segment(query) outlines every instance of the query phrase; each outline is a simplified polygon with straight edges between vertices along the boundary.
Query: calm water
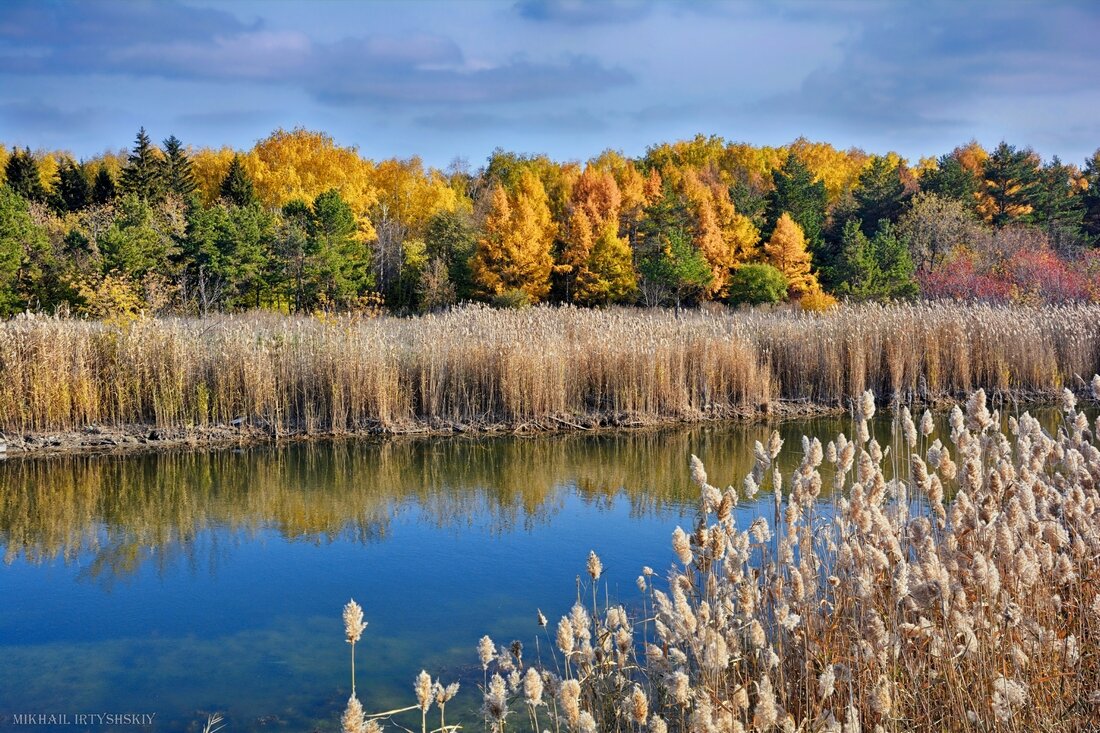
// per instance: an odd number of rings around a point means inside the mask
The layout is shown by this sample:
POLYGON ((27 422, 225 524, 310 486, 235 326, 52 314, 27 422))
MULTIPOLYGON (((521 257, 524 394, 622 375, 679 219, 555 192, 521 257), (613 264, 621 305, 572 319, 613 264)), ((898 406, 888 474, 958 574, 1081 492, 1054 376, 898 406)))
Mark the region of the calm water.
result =
MULTIPOLYGON (((0 703, 0 728, 38 732, 48 727, 11 725, 17 713, 156 713, 156 731, 199 730, 208 712, 221 711, 233 731, 334 730, 349 692, 348 657, 340 613, 349 596, 362 603, 369 625, 358 648, 358 690, 369 712, 410 704, 412 678, 421 669, 464 684, 458 698, 472 707, 481 676, 474 647, 484 632, 500 643, 523 640, 528 660, 536 654, 536 608, 555 621, 571 603, 590 548, 602 557, 611 595, 628 604, 638 599, 634 580, 644 564, 661 571, 671 565, 670 532, 695 517, 695 495, 686 466, 691 452, 705 460, 713 483, 738 483, 751 468, 753 441, 768 436, 768 426, 712 426, 690 430, 554 437, 339 443, 148 456, 56 458, 0 463, 0 703)), ((840 418, 779 424, 794 457, 802 433, 828 439, 851 424, 840 418)), ((745 519, 771 510, 767 501, 739 507, 745 519)), ((879 424, 879 441, 890 442, 888 425, 879 424)))

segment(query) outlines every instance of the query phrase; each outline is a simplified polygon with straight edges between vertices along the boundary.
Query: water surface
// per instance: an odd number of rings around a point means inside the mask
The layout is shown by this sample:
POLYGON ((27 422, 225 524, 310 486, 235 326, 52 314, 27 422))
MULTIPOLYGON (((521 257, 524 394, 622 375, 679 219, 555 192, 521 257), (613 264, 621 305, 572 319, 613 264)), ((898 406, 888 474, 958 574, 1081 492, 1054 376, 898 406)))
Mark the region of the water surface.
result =
MULTIPOLYGON (((50 726, 13 726, 14 714, 156 713, 153 731, 198 731, 209 712, 221 712, 233 731, 334 730, 349 692, 348 655, 340 613, 349 596, 361 602, 369 625, 358 648, 358 689, 368 712, 409 705, 413 677, 422 667, 445 681, 461 680, 460 707, 472 708, 481 676, 474 647, 483 633, 502 643, 523 640, 528 660, 537 654, 537 608, 554 620, 571 606, 589 549, 602 556, 609 595, 630 604, 639 597, 633 583, 644 564, 661 572, 671 566, 670 533, 695 519, 696 495, 686 465, 692 452, 704 459, 713 484, 738 484, 751 469, 753 441, 765 441, 773 426, 712 425, 700 428, 611 434, 301 444, 203 452, 8 460, 0 469, 0 728, 41 731, 50 726)), ((788 469, 804 433, 827 439, 852 428, 847 417, 780 423, 788 469)), ((771 511, 770 499, 758 496, 759 504, 741 503, 739 522, 771 511)), ((875 431, 883 445, 891 442, 889 423, 878 422, 875 431)))

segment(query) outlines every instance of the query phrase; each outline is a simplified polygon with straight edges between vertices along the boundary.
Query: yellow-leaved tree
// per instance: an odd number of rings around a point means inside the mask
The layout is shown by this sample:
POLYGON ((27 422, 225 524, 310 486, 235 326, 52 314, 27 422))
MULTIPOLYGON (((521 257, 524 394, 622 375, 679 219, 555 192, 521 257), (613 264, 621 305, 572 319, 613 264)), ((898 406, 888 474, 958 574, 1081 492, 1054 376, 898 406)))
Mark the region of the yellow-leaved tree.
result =
POLYGON ((489 191, 489 204, 482 233, 478 240, 471 264, 474 281, 486 295, 500 296, 520 290, 530 302, 540 301, 549 293, 551 272, 553 266, 552 247, 557 228, 552 218, 547 194, 539 177, 530 170, 523 170, 510 194, 499 182, 489 191))
POLYGON ((591 165, 586 168, 573 184, 560 270, 566 273, 570 298, 580 304, 600 304, 623 300, 634 291, 636 283, 630 247, 627 241, 619 236, 620 215, 622 199, 620 190, 613 175, 591 165))
POLYGON ((292 201, 312 202, 319 195, 335 188, 354 213, 359 229, 368 241, 376 238, 369 216, 377 200, 373 163, 360 157, 356 148, 338 146, 331 137, 323 133, 297 128, 291 131, 279 129, 257 143, 244 159, 244 167, 252 179, 257 197, 267 206, 281 207, 292 201))
POLYGON ((208 206, 212 205, 221 195, 221 186, 228 172, 235 154, 234 149, 227 147, 218 149, 204 148, 188 151, 192 172, 200 196, 204 204, 208 206))
POLYGON ((730 269, 755 256, 760 233, 748 218, 737 213, 726 188, 713 168, 701 174, 691 169, 683 173, 682 184, 684 195, 690 207, 695 224, 693 243, 706 260, 712 270, 712 278, 706 292, 707 297, 721 297, 725 295, 728 285, 730 269))
POLYGON ((788 293, 792 299, 798 299, 807 294, 821 291, 816 275, 811 271, 811 256, 807 249, 806 238, 800 226, 792 219, 788 213, 784 212, 777 222, 771 238, 765 243, 764 247, 767 263, 779 270, 788 280, 788 293))

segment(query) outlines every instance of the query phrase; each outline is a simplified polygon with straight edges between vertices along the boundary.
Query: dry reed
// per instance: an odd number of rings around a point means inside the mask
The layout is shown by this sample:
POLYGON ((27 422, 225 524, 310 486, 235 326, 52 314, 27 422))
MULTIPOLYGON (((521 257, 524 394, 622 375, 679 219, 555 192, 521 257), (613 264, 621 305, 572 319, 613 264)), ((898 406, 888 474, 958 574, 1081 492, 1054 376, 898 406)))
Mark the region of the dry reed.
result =
POLYGON ((680 317, 666 311, 536 308, 523 311, 497 311, 475 306, 412 319, 294 318, 260 313, 206 320, 140 320, 126 325, 26 316, 0 324, 0 426, 8 434, 76 430, 89 425, 173 428, 241 424, 278 434, 389 431, 434 427, 491 425, 559 427, 581 421, 622 424, 729 417, 786 399, 840 407, 867 389, 902 402, 948 398, 980 386, 1002 395, 1050 395, 1100 368, 1100 307, 1081 305, 1034 308, 984 305, 854 305, 823 314, 784 312, 693 312, 680 317))
MULTIPOLYGON (((949 429, 940 436, 932 422, 896 412, 893 436, 884 446, 868 434, 875 399, 864 393, 853 408, 853 439, 841 435, 826 445, 804 437, 799 466, 785 477, 776 468, 784 444, 778 435, 756 445, 754 465, 740 490, 713 487, 702 463, 692 456, 691 473, 700 493, 698 520, 687 532, 677 528, 672 543, 677 560, 664 583, 647 568, 637 580, 643 599, 636 613, 614 604, 597 610, 578 589, 577 603, 546 636, 554 657, 526 667, 521 653, 483 638, 478 648, 485 676, 483 713, 488 730, 527 729, 521 710, 528 709, 530 729, 572 733, 798 731, 853 733, 861 731, 1095 731, 1100 720, 1100 421, 1091 425, 1070 391, 1063 392, 1061 425, 1049 432, 1027 413, 1001 421, 980 389, 949 415, 949 429), (760 487, 772 492, 747 527, 738 527, 735 505, 760 487), (821 499, 831 482, 832 501, 821 499)), ((599 581, 599 559, 591 555, 588 564, 594 595, 599 581)), ((1099 378, 1093 380, 1092 397, 1100 402, 1099 378)))

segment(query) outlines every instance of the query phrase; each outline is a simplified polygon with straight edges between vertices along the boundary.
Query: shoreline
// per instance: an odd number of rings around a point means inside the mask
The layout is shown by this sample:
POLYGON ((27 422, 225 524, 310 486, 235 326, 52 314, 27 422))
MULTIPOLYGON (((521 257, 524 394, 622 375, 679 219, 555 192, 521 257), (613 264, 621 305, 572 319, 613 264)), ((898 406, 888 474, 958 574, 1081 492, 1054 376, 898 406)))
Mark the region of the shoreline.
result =
MULTIPOLYGON (((6 445, 6 452, 0 449, 0 460, 79 455, 140 455, 171 451, 199 451, 282 444, 351 440, 386 440, 406 438, 500 437, 505 436, 533 437, 569 434, 655 430, 709 424, 784 421, 844 414, 849 407, 798 400, 777 400, 757 406, 725 407, 692 415, 675 416, 602 415, 559 416, 555 415, 519 422, 449 422, 436 419, 395 425, 367 425, 351 430, 272 429, 268 426, 245 423, 182 427, 160 427, 154 424, 132 424, 117 426, 89 425, 80 430, 15 432, 0 431, 0 445, 6 445)), ((1023 406, 1051 404, 1058 396, 1053 394, 1018 391, 1011 393, 992 393, 989 400, 997 407, 1008 404, 1023 406)), ((943 397, 909 404, 910 408, 942 409, 958 402, 955 398, 943 397)), ((882 409, 893 410, 894 403, 885 403, 882 409)))

